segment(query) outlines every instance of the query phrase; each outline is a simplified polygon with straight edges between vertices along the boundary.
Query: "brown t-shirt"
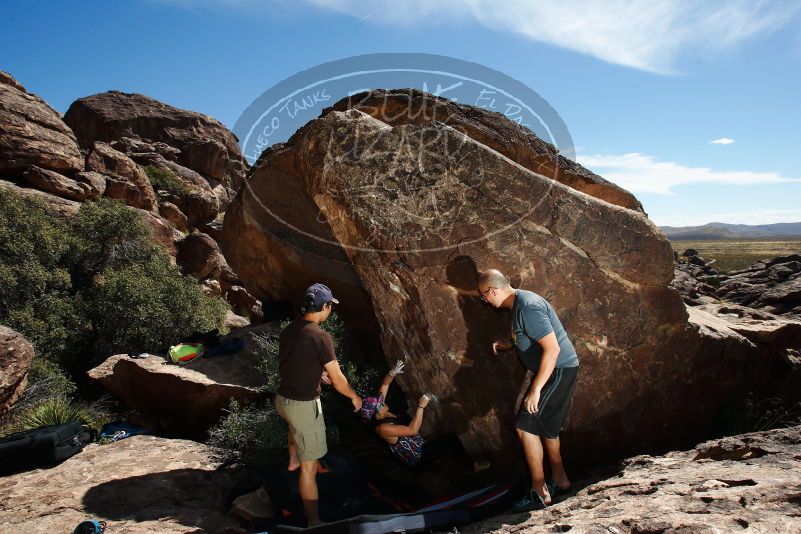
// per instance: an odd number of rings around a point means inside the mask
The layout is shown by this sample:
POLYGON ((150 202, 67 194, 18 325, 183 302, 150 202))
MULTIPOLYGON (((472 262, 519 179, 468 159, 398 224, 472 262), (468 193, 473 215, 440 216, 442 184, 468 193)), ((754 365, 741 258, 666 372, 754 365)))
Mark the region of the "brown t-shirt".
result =
POLYGON ((296 400, 313 400, 320 395, 320 383, 324 365, 336 359, 333 343, 331 336, 314 323, 304 319, 298 318, 284 328, 279 339, 279 366, 280 384, 278 393, 283 397, 296 400))

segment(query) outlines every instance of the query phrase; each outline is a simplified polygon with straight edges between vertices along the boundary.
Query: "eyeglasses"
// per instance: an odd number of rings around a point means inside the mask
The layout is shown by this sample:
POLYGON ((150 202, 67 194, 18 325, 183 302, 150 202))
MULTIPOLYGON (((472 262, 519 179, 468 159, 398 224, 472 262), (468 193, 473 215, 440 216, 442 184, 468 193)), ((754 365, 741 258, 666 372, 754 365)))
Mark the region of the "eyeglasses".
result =
POLYGON ((484 292, 480 292, 480 299, 484 302, 488 302, 486 298, 487 293, 491 290, 496 288, 490 287, 485 291, 484 292))

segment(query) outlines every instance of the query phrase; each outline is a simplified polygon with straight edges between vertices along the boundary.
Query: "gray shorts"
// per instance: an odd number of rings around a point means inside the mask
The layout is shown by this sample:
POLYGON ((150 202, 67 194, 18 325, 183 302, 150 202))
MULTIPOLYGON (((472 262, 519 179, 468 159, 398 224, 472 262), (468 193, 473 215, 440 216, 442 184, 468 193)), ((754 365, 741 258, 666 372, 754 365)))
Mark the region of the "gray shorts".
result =
POLYGON ((573 395, 579 368, 580 367, 555 368, 542 390, 537 413, 533 414, 527 413, 524 402, 517 413, 516 428, 532 434, 551 439, 557 438, 563 426, 573 395))
POLYGON ((310 461, 319 459, 327 453, 325 426, 321 405, 319 397, 314 400, 304 401, 285 398, 280 395, 275 395, 275 401, 276 409, 281 417, 288 423, 290 433, 295 445, 299 461, 310 461))

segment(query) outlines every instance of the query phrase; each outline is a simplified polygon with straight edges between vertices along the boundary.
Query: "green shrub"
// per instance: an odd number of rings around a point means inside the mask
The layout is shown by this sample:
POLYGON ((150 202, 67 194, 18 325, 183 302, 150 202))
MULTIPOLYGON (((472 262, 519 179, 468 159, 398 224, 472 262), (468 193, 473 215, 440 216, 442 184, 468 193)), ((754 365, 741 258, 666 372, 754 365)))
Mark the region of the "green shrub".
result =
POLYGON ((74 421, 82 421, 94 428, 100 428, 108 419, 107 415, 95 409, 90 408, 87 404, 61 396, 49 397, 21 412, 15 419, 9 430, 15 432, 33 429, 43 426, 62 424, 74 421))
POLYGON ((744 432, 749 432, 762 431, 793 426, 801 424, 801 403, 797 403, 789 406, 786 402, 778 398, 770 398, 758 400, 752 395, 748 395, 746 402, 745 413, 743 422, 744 432))
MULTIPOLYGON (((272 400, 245 406, 232 403, 227 415, 209 433, 209 444, 215 448, 219 457, 223 459, 236 459, 257 464, 270 459, 279 453, 285 455, 287 426, 276 412, 272 400)), ((360 366, 349 360, 342 349, 345 344, 345 333, 343 321, 333 312, 320 328, 331 334, 340 367, 351 385, 360 396, 370 394, 378 388, 382 374, 378 369, 360 366)), ((337 393, 332 386, 323 386, 321 395, 326 426, 327 441, 330 447, 344 443, 347 436, 354 435, 359 422, 354 415, 350 400, 337 393)), ((273 394, 277 392, 279 385, 278 360, 279 334, 251 334, 258 368, 265 378, 265 390, 273 394)), ((284 329, 289 322, 283 322, 280 329, 284 329)))
POLYGON ((115 352, 151 351, 162 350, 182 337, 196 331, 207 331, 222 325, 227 306, 222 300, 206 296, 192 277, 182 276, 161 246, 152 242, 149 231, 137 211, 116 200, 105 199, 83 203, 75 216, 67 221, 52 213, 43 202, 3 190, 0 194, 0 322, 20 332, 31 342, 38 353, 76 375, 82 375, 87 366, 115 352))
POLYGON ((66 397, 75 393, 76 389, 76 385, 70 379, 65 371, 54 362, 42 356, 35 356, 29 369, 28 376, 28 385, 24 393, 24 398, 36 401, 47 397, 56 396, 66 397))
POLYGON ((144 167, 145 171, 154 190, 163 190, 176 195, 180 195, 187 192, 187 186, 178 178, 174 172, 169 169, 150 165, 144 167))
MULTIPOLYGON (((259 333, 251 334, 251 340, 254 347, 254 354, 256 358, 258 370, 264 376, 265 380, 264 390, 273 394, 277 393, 280 384, 278 364, 279 336, 259 333)), ((281 330, 289 323, 284 321, 281 326, 281 330)))
POLYGON ((224 461, 236 460, 255 465, 267 464, 287 446, 287 425, 278 414, 272 402, 268 401, 257 405, 240 406, 236 401, 232 400, 225 418, 216 426, 210 430, 207 444, 214 449, 218 458, 224 461))
POLYGON ((68 263, 64 259, 76 242, 68 226, 62 219, 47 213, 47 206, 40 200, 27 198, 8 191, 0 191, 0 322, 20 332, 39 350, 60 354, 76 350, 80 340, 81 319, 73 295, 72 281, 68 263))
POLYGON ((75 384, 57 364, 37 354, 32 361, 28 374, 26 387, 22 394, 10 411, 3 416, 0 422, 0 436, 13 431, 21 414, 25 413, 32 408, 54 397, 66 398, 74 394, 77 388, 75 384))
POLYGON ((146 263, 106 271, 101 282, 94 286, 86 299, 86 314, 91 320, 97 336, 96 351, 103 354, 125 351, 163 351, 170 344, 196 331, 205 332, 219 327, 227 309, 224 300, 204 295, 194 278, 181 276, 178 270, 161 254, 156 254, 146 263))
POLYGON ((162 249, 152 242, 149 230, 139 213, 119 201, 107 199, 101 199, 95 202, 83 203, 79 211, 70 221, 75 238, 67 260, 72 269, 73 279, 77 285, 91 284, 92 277, 108 268, 117 268, 145 263, 162 249))

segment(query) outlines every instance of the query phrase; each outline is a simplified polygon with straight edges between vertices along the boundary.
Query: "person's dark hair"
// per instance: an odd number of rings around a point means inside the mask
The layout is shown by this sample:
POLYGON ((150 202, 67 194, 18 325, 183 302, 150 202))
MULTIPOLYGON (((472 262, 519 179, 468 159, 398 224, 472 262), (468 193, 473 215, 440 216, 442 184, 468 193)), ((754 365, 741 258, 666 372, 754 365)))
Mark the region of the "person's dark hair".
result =
POLYGON ((331 305, 331 302, 327 302, 319 305, 314 306, 314 296, 309 294, 305 296, 304 302, 301 308, 301 313, 305 314, 308 313, 314 313, 322 311, 325 305, 331 305))

